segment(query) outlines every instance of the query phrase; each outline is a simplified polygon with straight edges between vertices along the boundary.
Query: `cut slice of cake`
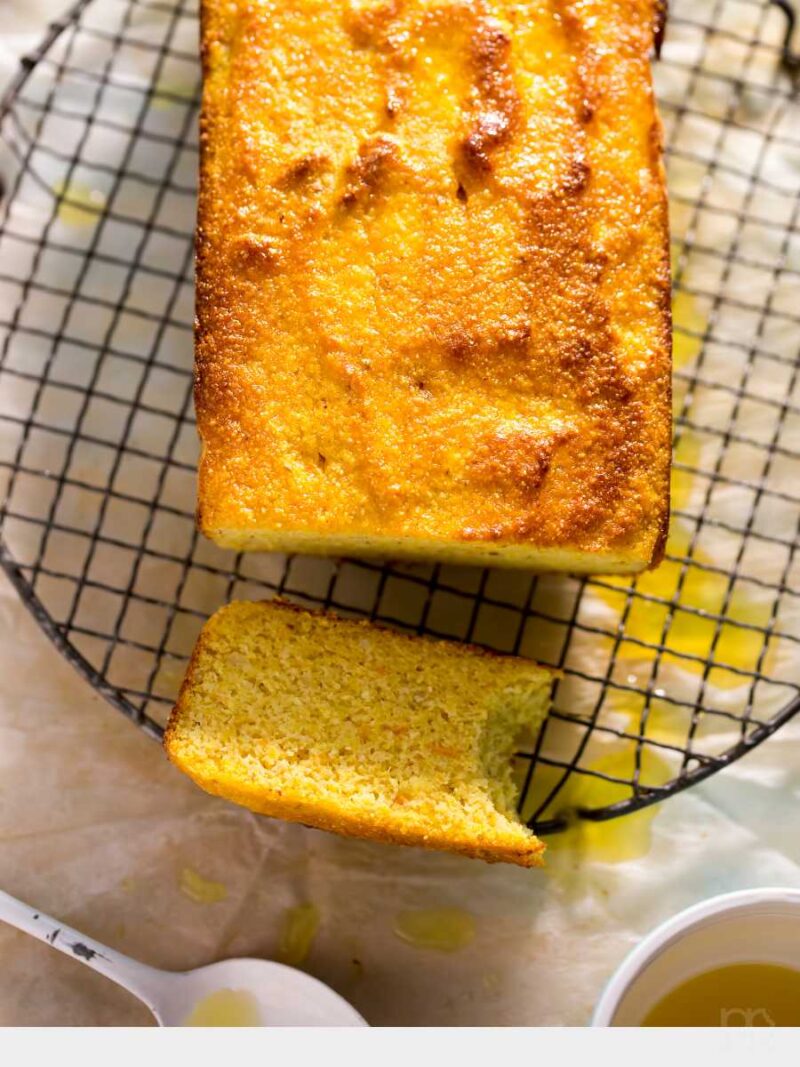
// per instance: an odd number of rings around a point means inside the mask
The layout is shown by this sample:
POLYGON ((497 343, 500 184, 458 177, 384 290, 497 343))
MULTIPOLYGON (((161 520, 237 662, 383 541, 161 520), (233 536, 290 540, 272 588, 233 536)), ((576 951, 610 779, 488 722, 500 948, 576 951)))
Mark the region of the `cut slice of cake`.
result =
POLYGON ((204 789, 257 812, 352 836, 458 852, 486 860, 539 866, 544 846, 517 817, 512 759, 521 731, 536 731, 547 713, 552 673, 527 660, 489 653, 470 646, 407 636, 364 622, 305 612, 283 603, 233 603, 214 614, 201 633, 163 743, 170 759, 204 789))

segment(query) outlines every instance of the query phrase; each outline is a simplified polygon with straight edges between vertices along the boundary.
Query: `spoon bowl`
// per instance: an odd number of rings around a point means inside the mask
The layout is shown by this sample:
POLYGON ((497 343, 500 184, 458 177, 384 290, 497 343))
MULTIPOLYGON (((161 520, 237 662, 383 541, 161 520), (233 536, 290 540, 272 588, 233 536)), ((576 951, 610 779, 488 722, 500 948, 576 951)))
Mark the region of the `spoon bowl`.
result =
POLYGON ((229 1026, 365 1026, 365 1021, 348 1002, 316 978, 283 964, 259 959, 241 958, 221 961, 187 972, 160 972, 165 980, 157 1001, 150 1007, 159 1024, 165 1026, 198 1025, 229 1026))
POLYGON ((97 971, 126 989, 144 1002, 161 1026, 367 1026, 366 1022, 349 1003, 319 980, 291 967, 272 961, 244 958, 221 961, 186 972, 170 972, 148 966, 86 936, 0 890, 0 919, 97 971))

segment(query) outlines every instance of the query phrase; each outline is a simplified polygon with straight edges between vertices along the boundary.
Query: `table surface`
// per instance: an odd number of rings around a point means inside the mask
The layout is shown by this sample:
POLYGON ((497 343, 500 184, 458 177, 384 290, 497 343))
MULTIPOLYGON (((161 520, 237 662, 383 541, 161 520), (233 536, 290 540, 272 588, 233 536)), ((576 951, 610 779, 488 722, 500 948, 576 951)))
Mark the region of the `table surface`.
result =
MULTIPOLYGON (((686 905, 716 893, 756 885, 800 885, 800 724, 789 724, 779 735, 723 774, 659 807, 601 827, 583 827, 552 840, 548 870, 531 872, 452 857, 343 840, 305 828, 264 820, 204 795, 167 763, 159 749, 94 693, 57 654, 3 578, 0 582, 0 792, 0 886, 122 951, 159 966, 182 970, 230 955, 275 956, 293 907, 311 904, 319 914, 319 928, 302 965, 348 997, 371 1023, 401 1025, 585 1025, 603 984, 625 954, 652 926, 686 905), (475 938, 459 951, 445 952, 406 943, 393 932, 401 912, 456 907, 474 917, 475 938)), ((148 1025, 150 1014, 129 995, 73 961, 8 928, 0 927, 0 1025, 148 1025)), ((62 0, 5 0, 0 45, 0 83, 8 79, 20 54, 36 42, 47 20, 62 12, 62 0)))

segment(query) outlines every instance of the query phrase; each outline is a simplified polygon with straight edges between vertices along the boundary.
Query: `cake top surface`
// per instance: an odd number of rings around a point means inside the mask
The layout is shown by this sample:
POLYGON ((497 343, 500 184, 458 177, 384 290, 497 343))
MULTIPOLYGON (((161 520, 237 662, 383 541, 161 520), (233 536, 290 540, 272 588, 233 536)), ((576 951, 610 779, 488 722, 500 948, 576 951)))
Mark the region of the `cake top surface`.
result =
POLYGON ((660 126, 654 106, 649 61, 658 20, 655 0, 463 0, 384 0, 357 3, 304 0, 205 0, 203 30, 205 72, 198 266, 197 410, 202 443, 200 510, 205 531, 252 528, 565 547, 591 552, 625 552, 647 563, 660 552, 666 525, 670 434, 669 267, 660 126))

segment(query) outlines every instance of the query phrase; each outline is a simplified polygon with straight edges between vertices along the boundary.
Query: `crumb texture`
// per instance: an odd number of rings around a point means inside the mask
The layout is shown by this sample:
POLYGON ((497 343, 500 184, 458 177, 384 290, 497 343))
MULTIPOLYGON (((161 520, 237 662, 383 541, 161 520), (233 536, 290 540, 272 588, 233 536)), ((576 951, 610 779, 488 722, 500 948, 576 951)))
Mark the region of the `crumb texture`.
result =
POLYGON ((390 555, 578 570, 636 571, 659 559, 667 520, 670 441, 670 282, 661 129, 653 98, 650 62, 660 3, 649 0, 203 0, 202 171, 198 241, 197 414, 203 450, 200 472, 200 519, 204 532, 226 547, 390 555))
POLYGON ((547 713, 551 674, 526 660, 490 654, 469 647, 402 635, 360 622, 309 613, 276 603, 234 603, 220 610, 204 627, 164 740, 168 756, 202 788, 263 813, 351 835, 456 851, 486 859, 538 866, 543 846, 517 817, 512 758, 522 732, 534 733, 547 713))

